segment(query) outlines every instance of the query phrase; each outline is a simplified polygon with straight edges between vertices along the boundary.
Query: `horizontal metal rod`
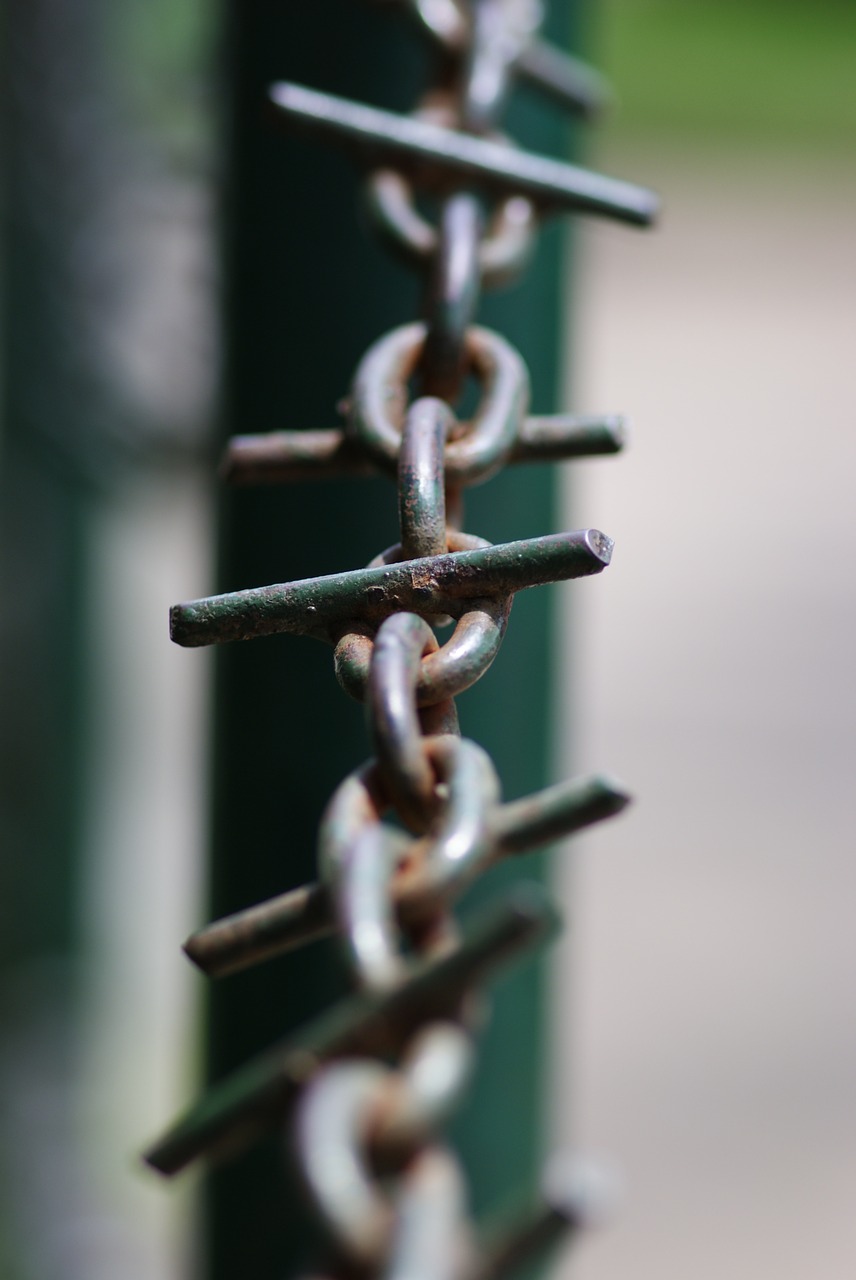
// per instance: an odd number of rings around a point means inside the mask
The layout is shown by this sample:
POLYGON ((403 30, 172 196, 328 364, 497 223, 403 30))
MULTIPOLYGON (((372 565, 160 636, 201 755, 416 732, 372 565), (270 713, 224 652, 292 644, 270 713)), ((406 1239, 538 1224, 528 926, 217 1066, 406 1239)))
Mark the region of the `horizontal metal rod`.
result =
POLYGON ((197 967, 210 977, 222 977, 242 970, 332 933, 336 923, 333 904, 328 887, 321 883, 309 883, 223 918, 191 935, 184 944, 185 953, 197 967))
MULTIPOLYGON (((587 119, 593 119, 614 102, 614 93, 605 77, 590 65, 567 53, 538 35, 533 35, 515 59, 514 70, 519 76, 566 108, 580 114, 587 119)), ((450 52, 459 55, 467 48, 472 38, 469 22, 459 6, 443 6, 441 15, 435 6, 409 5, 406 0, 400 0, 400 6, 415 13, 420 20, 424 31, 450 52)))
MULTIPOLYGON (((233 437, 228 443, 221 467, 221 476, 229 483, 245 485, 278 483, 345 476, 366 476, 380 473, 375 460, 343 429, 280 431, 233 437)), ((527 418, 524 422, 509 459, 511 463, 544 463, 618 453, 626 443, 623 418, 616 416, 549 415, 527 418)))
MULTIPOLYGON (((183 946, 187 955, 208 977, 224 977, 333 933, 336 926, 335 907, 325 884, 312 883, 279 895, 217 921, 193 934, 183 946)), ((489 822, 494 845, 492 860, 524 853, 620 813, 630 802, 629 794, 609 779, 595 776, 561 783, 528 797, 495 807, 489 822)), ((393 899, 400 910, 396 880, 392 880, 393 899)))
POLYGON ((546 1269, 548 1262, 561 1245, 569 1242, 579 1231, 580 1221, 572 1206, 544 1202, 487 1242, 477 1265, 469 1275, 467 1280, 503 1280, 517 1275, 524 1270, 546 1269))
POLYGON ((327 638, 332 628, 355 619, 379 622, 397 611, 408 610, 421 614, 460 616, 469 600, 510 594, 525 588, 599 573, 609 564, 614 542, 598 530, 589 529, 494 545, 487 548, 453 553, 224 594, 177 605, 170 610, 170 635, 175 642, 188 648, 285 632, 327 638))
POLYGON ((547 463, 603 455, 612 455, 621 451, 626 443, 625 419, 618 415, 591 415, 556 414, 528 417, 512 451, 510 462, 547 463))
POLYGON ((370 164, 414 163, 435 176, 456 179, 507 195, 525 195, 546 209, 598 214, 638 226, 648 226, 655 218, 659 203, 657 196, 648 189, 551 158, 520 151, 508 145, 449 129, 414 117, 389 112, 289 82, 281 82, 270 87, 270 98, 286 120, 313 132, 340 138, 367 153, 370 164))
POLYGON ((497 807, 491 825, 501 855, 518 854, 567 836, 619 813, 631 803, 631 797, 618 783, 601 776, 565 781, 527 797, 497 807))
POLYGON ((516 69, 521 78, 563 106, 582 115, 585 119, 592 119, 611 107, 615 99, 615 94, 606 78, 594 68, 582 61, 569 55, 548 42, 536 37, 526 46, 517 59, 516 69))
POLYGON ((303 1086, 322 1064, 346 1056, 396 1056, 416 1030, 432 1019, 455 1017, 468 990, 490 978, 502 965, 549 937, 558 927, 558 915, 542 891, 533 885, 518 886, 498 908, 482 916, 455 951, 421 970, 394 991, 345 1000, 295 1036, 275 1046, 214 1087, 144 1154, 147 1164, 165 1175, 175 1174, 199 1157, 222 1158, 235 1154, 280 1122, 303 1086))

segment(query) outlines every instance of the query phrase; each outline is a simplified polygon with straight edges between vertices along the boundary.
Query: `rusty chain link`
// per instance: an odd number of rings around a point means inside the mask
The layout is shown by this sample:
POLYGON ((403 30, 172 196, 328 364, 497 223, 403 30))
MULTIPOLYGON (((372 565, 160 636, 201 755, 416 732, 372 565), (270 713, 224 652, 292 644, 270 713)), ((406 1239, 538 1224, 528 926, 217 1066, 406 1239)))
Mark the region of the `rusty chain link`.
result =
POLYGON ((645 225, 657 207, 652 193, 562 162, 517 151, 496 127, 512 82, 520 76, 578 114, 593 115, 608 95, 596 73, 541 41, 538 0, 376 0, 412 14, 442 52, 439 83, 407 118, 289 84, 274 85, 270 94, 282 122, 345 143, 366 165, 366 200, 375 229, 426 278, 425 318, 381 337, 357 365, 342 430, 279 432, 231 440, 224 476, 236 483, 268 483, 381 472, 397 478, 400 539, 362 570, 220 595, 174 607, 170 634, 182 646, 204 645, 280 632, 313 635, 334 647, 336 677, 347 693, 364 702, 374 758, 341 782, 322 817, 318 844, 319 880, 210 925, 185 943, 188 956, 211 977, 245 968, 325 934, 338 934, 361 995, 334 1009, 212 1090, 146 1155, 153 1167, 172 1174, 196 1158, 234 1151, 286 1119, 296 1135, 297 1162, 329 1236, 329 1255, 314 1274, 336 1280, 354 1275, 402 1280, 490 1280, 513 1273, 587 1218, 585 1199, 567 1184, 496 1239, 480 1239, 468 1216, 463 1171, 437 1133, 465 1087, 485 1004, 481 988, 495 967, 542 939, 555 923, 552 909, 540 895, 518 890, 494 913, 461 937, 451 910, 455 901, 489 867, 621 811, 629 797, 607 778, 574 780, 504 804, 497 772, 485 750, 460 735, 454 698, 484 675, 501 646, 516 590, 599 573, 610 563, 612 540, 593 529, 494 545, 462 530, 464 492, 511 463, 581 457, 621 449, 621 422, 612 418, 528 417, 529 376, 520 354, 502 336, 473 324, 480 294, 524 268, 539 222, 552 211, 588 212, 645 225), (460 420, 455 407, 467 375, 477 383, 479 399, 469 420, 460 420), (436 227, 415 206, 416 192, 425 189, 438 200, 436 227), (454 632, 440 645, 433 628, 451 620, 454 632))

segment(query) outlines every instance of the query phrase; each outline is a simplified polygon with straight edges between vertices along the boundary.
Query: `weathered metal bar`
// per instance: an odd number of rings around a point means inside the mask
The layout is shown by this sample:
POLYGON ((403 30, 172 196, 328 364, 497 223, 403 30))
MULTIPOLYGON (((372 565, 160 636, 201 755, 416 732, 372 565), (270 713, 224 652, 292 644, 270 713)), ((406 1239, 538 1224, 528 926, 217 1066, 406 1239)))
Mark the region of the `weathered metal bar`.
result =
POLYGON ((530 796, 500 806, 495 812, 492 823, 499 856, 522 853, 573 833, 619 813, 631 802, 631 798, 620 784, 601 776, 564 781, 530 796))
POLYGON ((558 914, 542 892, 528 886, 510 893, 500 908, 484 915, 454 952, 415 974, 409 981, 385 994, 354 998, 339 1004, 296 1035, 276 1045, 214 1087, 144 1155, 148 1164, 163 1174, 173 1175, 201 1156, 217 1158, 235 1154, 281 1120, 310 1075, 322 1064, 347 1056, 396 1054, 416 1030, 436 1018, 453 1016, 463 996, 474 985, 481 984, 515 956, 545 940, 558 926, 558 914))
MULTIPOLYGON (((222 479, 238 485, 272 484, 349 476, 368 476, 382 473, 372 457, 343 429, 279 431, 233 437, 228 443, 221 468, 222 479)), ((616 415, 601 416, 565 414, 535 416, 525 419, 508 461, 512 463, 545 463, 619 453, 626 443, 624 419, 616 415)))
POLYGON ((559 1152, 550 1159, 538 1201, 512 1217, 505 1213, 493 1229, 489 1229, 478 1264, 468 1274, 467 1280, 505 1280, 524 1271, 528 1275, 541 1274, 558 1247, 572 1239, 582 1230, 600 1224, 609 1211, 612 1198, 610 1184, 597 1170, 583 1166, 559 1152))
POLYGON ((632 225, 645 226, 652 224, 659 206, 657 195, 645 188, 548 157, 520 151, 507 145, 448 129, 427 121, 393 113, 290 82, 279 82, 270 88, 270 98, 286 120, 309 131, 338 138, 359 148, 374 166, 388 162, 426 166, 431 175, 468 182, 502 195, 522 193, 546 209, 603 215, 632 225))
MULTIPOLYGON (((220 977, 239 971, 332 933, 336 926, 334 904, 327 884, 312 882, 215 922, 191 936, 183 946, 187 955, 207 976, 220 977)), ((527 852, 620 813, 630 802, 630 797, 620 785, 605 777, 593 776, 564 782, 527 797, 498 806, 491 813, 492 862, 527 852)), ((396 909, 404 915, 408 902, 394 879, 391 886, 396 909)))
POLYGON ((217 921, 189 937, 184 945, 184 951, 196 966, 210 977, 221 977, 246 968, 330 934, 335 926, 335 915, 328 886, 322 883, 312 883, 294 889, 217 921))
POLYGON ((275 483, 313 479, 324 480, 340 476, 367 476, 379 474, 379 470, 358 443, 341 429, 276 431, 253 435, 235 436, 228 442, 221 466, 221 478, 233 484, 275 483))
MULTIPOLYGON (((514 58, 514 69, 520 77, 568 110, 587 120, 592 120, 613 104, 614 94, 607 79, 588 63, 567 53, 542 37, 532 36, 514 58)), ((450 51, 459 53, 465 48, 470 35, 469 24, 463 7, 452 2, 427 6, 415 0, 404 0, 403 7, 408 8, 426 32, 450 51)))
POLYGON ((611 107, 616 97, 607 79, 590 65, 562 51, 548 41, 536 37, 526 46, 517 59, 516 69, 520 77, 565 108, 580 115, 585 119, 593 119, 611 107))
POLYGON ((614 542, 598 530, 588 529, 495 545, 482 549, 447 554, 224 594, 173 606, 170 612, 170 637, 181 646, 192 647, 264 636, 283 632, 327 638, 332 627, 358 618, 379 621, 401 610, 456 617, 462 611, 461 602, 599 573, 609 564, 614 542))

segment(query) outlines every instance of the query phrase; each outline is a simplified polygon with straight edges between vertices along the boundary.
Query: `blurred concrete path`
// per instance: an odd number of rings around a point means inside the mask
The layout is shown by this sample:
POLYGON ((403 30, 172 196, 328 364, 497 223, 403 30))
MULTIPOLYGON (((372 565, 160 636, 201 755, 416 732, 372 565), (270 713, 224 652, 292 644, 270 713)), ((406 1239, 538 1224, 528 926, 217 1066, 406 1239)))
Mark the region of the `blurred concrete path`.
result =
POLYGON ((612 1225, 580 1246, 572 1272, 580 1280, 849 1280, 856 1272, 856 681, 854 674, 856 509, 856 179, 827 170, 720 161, 707 171, 637 158, 623 173, 657 184, 668 202, 661 230, 647 237, 604 226, 585 231, 585 280, 578 320, 582 376, 572 402, 580 410, 625 410, 633 435, 626 458, 586 464, 574 474, 573 522, 601 527, 617 539, 614 563, 602 578, 565 592, 581 615, 576 668, 582 723, 576 735, 576 767, 615 771, 639 796, 631 815, 578 844, 573 866, 573 1009, 561 1001, 565 1030, 557 1070, 561 1130, 585 1150, 606 1154, 625 1173, 625 1194, 612 1225))

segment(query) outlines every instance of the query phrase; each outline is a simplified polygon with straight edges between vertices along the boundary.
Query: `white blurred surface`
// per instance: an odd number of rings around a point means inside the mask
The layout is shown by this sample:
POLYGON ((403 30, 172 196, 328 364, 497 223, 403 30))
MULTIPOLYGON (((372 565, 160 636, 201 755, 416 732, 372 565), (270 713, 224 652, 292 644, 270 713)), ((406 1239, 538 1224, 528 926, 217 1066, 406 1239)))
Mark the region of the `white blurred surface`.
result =
POLYGON ((169 642, 168 607, 187 593, 188 582, 205 584, 211 577, 208 487, 190 472, 148 475, 124 493, 121 502, 103 507, 93 532, 93 634, 99 636, 97 694, 93 713, 96 785, 91 806, 85 919, 89 970, 78 1054, 79 1121, 85 1140, 82 1164, 91 1200, 110 1227, 109 1252, 87 1231, 87 1280, 105 1280, 120 1272, 125 1280, 182 1280, 192 1273, 195 1246, 197 1177, 169 1184, 143 1165, 140 1152, 197 1090, 200 982, 179 954, 180 942, 197 924, 204 895, 204 853, 210 659, 191 663, 189 654, 169 642))
POLYGON ((582 1150, 606 1154, 624 1173, 627 1194, 613 1224, 580 1244, 572 1271, 579 1280, 848 1278, 856 1274, 856 864, 854 596, 856 441, 856 180, 819 167, 811 176, 724 161, 707 172, 637 159, 632 173, 661 188, 667 207, 660 231, 645 236, 598 225, 583 233, 583 295, 578 310, 575 409, 626 411, 633 434, 625 457, 578 465, 573 482, 572 524, 598 526, 617 539, 613 564, 601 578, 565 590, 577 623, 575 766, 615 772, 639 798, 629 814, 578 842, 567 886, 573 895, 572 1008, 563 981, 557 1083, 560 1131, 582 1150))

